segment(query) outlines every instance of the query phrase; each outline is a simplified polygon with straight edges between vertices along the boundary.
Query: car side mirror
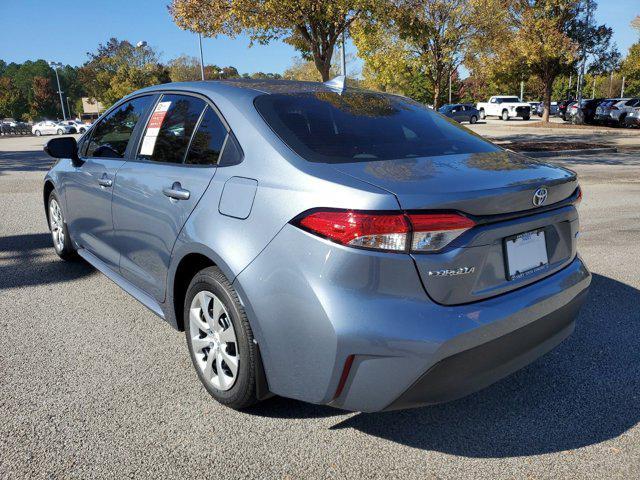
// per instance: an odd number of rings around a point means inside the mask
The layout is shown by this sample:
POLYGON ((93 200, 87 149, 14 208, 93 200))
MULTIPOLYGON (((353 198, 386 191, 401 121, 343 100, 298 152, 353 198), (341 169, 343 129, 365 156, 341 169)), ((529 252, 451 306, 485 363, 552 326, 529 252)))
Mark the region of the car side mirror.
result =
POLYGON ((60 159, 63 158, 69 158, 75 166, 81 163, 78 154, 78 147, 76 139, 72 137, 62 137, 60 138, 55 138, 47 142, 44 148, 45 153, 54 158, 60 159))

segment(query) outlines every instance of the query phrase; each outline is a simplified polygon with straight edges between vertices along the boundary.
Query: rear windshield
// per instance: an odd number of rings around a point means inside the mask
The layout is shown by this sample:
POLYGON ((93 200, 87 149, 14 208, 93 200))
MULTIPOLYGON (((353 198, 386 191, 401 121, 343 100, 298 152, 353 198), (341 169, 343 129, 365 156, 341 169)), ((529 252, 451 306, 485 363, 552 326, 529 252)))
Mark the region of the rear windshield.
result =
POLYGON ((407 99, 369 92, 348 92, 338 93, 323 91, 288 94, 260 95, 255 100, 255 106, 264 119, 281 139, 298 154, 309 161, 327 163, 338 163, 488 152, 499 151, 497 147, 454 122, 419 104, 407 99))

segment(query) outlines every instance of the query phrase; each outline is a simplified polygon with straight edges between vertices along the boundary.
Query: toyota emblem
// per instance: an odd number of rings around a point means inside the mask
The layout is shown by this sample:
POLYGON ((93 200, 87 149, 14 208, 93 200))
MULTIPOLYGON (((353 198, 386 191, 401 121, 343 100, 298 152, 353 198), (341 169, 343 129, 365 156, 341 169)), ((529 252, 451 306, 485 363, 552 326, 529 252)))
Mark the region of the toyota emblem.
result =
POLYGON ((542 206, 546 200, 548 195, 548 191, 546 187, 539 187, 535 192, 533 196, 533 205, 537 207, 542 206))

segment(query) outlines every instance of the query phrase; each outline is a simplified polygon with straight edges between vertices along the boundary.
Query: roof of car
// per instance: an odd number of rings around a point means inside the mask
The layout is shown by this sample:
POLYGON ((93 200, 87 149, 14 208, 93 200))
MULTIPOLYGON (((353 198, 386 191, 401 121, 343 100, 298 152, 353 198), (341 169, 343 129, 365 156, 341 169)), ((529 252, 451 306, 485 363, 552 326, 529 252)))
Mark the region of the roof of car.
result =
MULTIPOLYGON (((253 79, 225 79, 223 80, 212 80, 188 82, 180 82, 163 84, 145 88, 134 93, 146 92, 147 91, 169 90, 173 89, 178 90, 223 93, 227 95, 232 94, 235 90, 238 94, 252 92, 258 94, 297 93, 327 91, 335 91, 335 89, 323 83, 291 80, 253 79)), ((345 91, 367 91, 351 86, 347 86, 345 91)))

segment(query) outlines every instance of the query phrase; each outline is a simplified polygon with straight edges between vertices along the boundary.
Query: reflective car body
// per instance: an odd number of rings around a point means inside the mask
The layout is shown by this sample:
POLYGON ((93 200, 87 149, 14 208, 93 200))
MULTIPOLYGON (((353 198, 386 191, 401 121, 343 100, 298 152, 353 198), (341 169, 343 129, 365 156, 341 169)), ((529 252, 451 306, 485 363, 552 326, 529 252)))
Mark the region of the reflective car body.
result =
POLYGON ((80 160, 61 159, 46 175, 44 195, 55 188, 61 200, 71 239, 81 255, 173 327, 184 329, 183 307, 187 266, 206 260, 219 267, 238 293, 259 347, 265 383, 273 394, 358 411, 397 409, 447 401, 478 390, 524 366, 556 346, 571 333, 592 277, 577 253, 579 186, 574 172, 508 152, 418 104, 402 97, 303 82, 231 80, 160 85, 133 93, 104 114, 79 141, 80 160), (214 163, 188 163, 201 126, 176 122, 161 142, 149 134, 165 111, 182 101, 186 112, 199 102, 221 126, 219 155, 214 163), (537 241, 547 261, 520 273, 509 264, 509 243, 537 241), (179 161, 167 161, 177 149, 172 141, 190 135, 179 161), (166 196, 168 187, 190 192, 180 200, 166 196), (459 226, 433 226, 453 217, 459 226), (364 231, 344 236, 353 225, 364 231), (115 117, 117 126, 106 132, 115 117))

